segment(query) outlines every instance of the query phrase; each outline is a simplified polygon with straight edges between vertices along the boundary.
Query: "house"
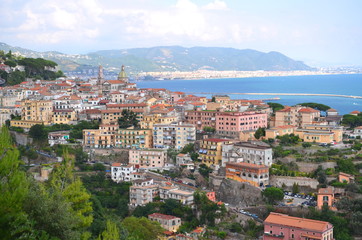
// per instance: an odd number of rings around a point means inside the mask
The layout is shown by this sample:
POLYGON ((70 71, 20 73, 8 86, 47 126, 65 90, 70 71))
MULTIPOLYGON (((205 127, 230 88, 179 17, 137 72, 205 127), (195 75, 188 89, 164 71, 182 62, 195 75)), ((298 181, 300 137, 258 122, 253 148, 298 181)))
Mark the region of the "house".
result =
POLYGON ((154 124, 153 131, 153 144, 155 148, 171 148, 182 149, 186 144, 193 143, 196 139, 196 131, 195 126, 190 124, 176 123, 169 124, 154 124))
POLYGON ((317 197, 317 208, 320 209, 325 205, 329 206, 330 208, 334 207, 335 199, 334 193, 334 189, 333 187, 330 187, 326 188, 321 188, 318 190, 317 197))
POLYGON ((320 111, 314 109, 309 107, 305 107, 298 105, 297 106, 291 107, 287 107, 281 110, 275 112, 275 125, 276 127, 280 126, 291 125, 296 126, 300 128, 306 125, 315 124, 318 120, 319 122, 320 115, 320 111))
POLYGON ((113 163, 111 167, 111 179, 116 182, 126 181, 127 182, 133 180, 132 175, 132 173, 137 172, 138 172, 138 170, 135 166, 130 164, 128 165, 123 165, 120 163, 113 163))
POLYGON ((153 199, 158 196, 159 190, 159 186, 154 184, 153 185, 141 186, 131 186, 129 191, 130 193, 130 204, 128 204, 132 207, 143 206, 147 204, 148 203, 153 202, 153 199))
POLYGON ((193 193, 193 192, 186 191, 178 189, 178 187, 172 186, 166 186, 164 187, 160 187, 159 190, 160 197, 162 200, 171 199, 179 200, 182 204, 188 205, 192 205, 194 200, 193 193))
POLYGON ((161 149, 131 149, 129 152, 129 163, 131 164, 138 165, 140 169, 141 168, 163 168, 167 159, 167 151, 165 151, 161 149))
POLYGON ((70 131, 58 131, 56 132, 49 132, 48 137, 48 141, 50 146, 52 146, 56 144, 67 144, 69 139, 69 135, 70 131))
POLYGON ((236 181, 242 182, 246 182, 255 187, 263 187, 269 184, 269 167, 264 165, 260 165, 249 163, 242 162, 238 163, 226 163, 226 178, 232 179, 236 181))
POLYGON ((333 225, 328 222, 309 219, 303 218, 293 217, 283 214, 271 212, 264 222, 264 229, 263 240, 293 239, 296 240, 334 240, 333 231, 333 225))
POLYGON ((348 174, 341 172, 339 172, 338 179, 338 181, 342 183, 345 182, 349 184, 349 183, 353 183, 355 178, 354 177, 353 175, 348 174))
POLYGON ((221 166, 222 160, 222 145, 226 143, 230 143, 233 142, 228 139, 210 138, 203 140, 200 146, 199 154, 199 158, 202 162, 204 164, 208 166, 221 166))
POLYGON ((161 227, 169 231, 176 232, 177 232, 179 228, 181 225, 181 219, 178 217, 173 216, 171 215, 167 215, 159 213, 155 213, 148 215, 148 219, 152 220, 150 221, 155 221, 159 223, 160 223, 161 227))

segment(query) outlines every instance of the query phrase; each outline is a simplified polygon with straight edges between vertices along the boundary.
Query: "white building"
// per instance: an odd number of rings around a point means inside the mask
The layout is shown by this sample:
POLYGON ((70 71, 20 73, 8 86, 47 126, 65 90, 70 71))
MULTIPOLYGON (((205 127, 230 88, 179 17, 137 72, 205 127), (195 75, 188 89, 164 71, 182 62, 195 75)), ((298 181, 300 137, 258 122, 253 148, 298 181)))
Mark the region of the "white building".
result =
POLYGON ((134 180, 135 176, 137 179, 139 175, 137 174, 133 174, 138 172, 138 168, 137 170, 134 165, 121 165, 121 163, 113 163, 111 167, 111 179, 116 182, 125 181, 129 181, 134 180))
POLYGON ((222 149, 222 166, 225 167, 227 163, 238 163, 242 162, 260 165, 265 165, 270 167, 273 163, 272 154, 272 148, 268 146, 261 145, 257 143, 245 142, 239 142, 235 143, 223 144, 222 149))

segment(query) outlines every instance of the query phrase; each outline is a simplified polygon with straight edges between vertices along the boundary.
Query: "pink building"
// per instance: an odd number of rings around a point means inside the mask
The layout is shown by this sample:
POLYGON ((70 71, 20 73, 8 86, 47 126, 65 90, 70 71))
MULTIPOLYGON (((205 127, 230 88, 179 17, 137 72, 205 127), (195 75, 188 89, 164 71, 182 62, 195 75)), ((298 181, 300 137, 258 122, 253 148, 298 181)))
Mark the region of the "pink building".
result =
POLYGON ((133 164, 137 166, 139 166, 139 168, 163 168, 167 159, 167 152, 161 149, 145 149, 133 150, 133 149, 129 151, 129 164, 133 164))
POLYGON ((289 216, 287 215, 271 212, 269 216, 265 219, 264 224, 264 231, 263 240, 279 240, 283 239, 306 240, 333 240, 333 225, 328 222, 314 220, 289 216))
POLYGON ((205 128, 206 126, 215 128, 216 126, 216 115, 221 113, 214 111, 198 111, 192 110, 194 111, 185 111, 185 117, 186 123, 192 124, 195 125, 196 129, 199 130, 203 130, 204 126, 205 128))
POLYGON ((225 135, 233 137, 239 137, 239 132, 247 130, 256 130, 259 128, 267 128, 267 113, 245 112, 224 112, 216 116, 216 133, 220 135, 225 135))

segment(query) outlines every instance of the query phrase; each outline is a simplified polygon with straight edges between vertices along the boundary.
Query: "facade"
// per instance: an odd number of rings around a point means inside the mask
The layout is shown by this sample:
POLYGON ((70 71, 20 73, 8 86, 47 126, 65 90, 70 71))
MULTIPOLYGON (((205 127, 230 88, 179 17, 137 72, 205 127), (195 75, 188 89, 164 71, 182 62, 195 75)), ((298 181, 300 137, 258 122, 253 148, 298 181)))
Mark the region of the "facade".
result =
POLYGON ((320 188, 317 194, 317 207, 318 209, 322 209, 323 205, 326 205, 332 208, 334 205, 335 198, 334 197, 334 188, 330 187, 326 188, 320 188))
POLYGON ((296 126, 300 128, 304 126, 305 125, 313 124, 318 121, 319 121, 320 115, 320 111, 316 110, 312 108, 300 106, 297 106, 293 107, 288 107, 281 110, 275 112, 275 125, 276 127, 280 126, 291 125, 296 126))
POLYGON ((204 139, 201 144, 200 147, 199 154, 199 158, 202 162, 204 164, 208 166, 221 166, 222 162, 222 144, 229 143, 231 143, 231 141, 227 139, 208 138, 210 139, 204 139))
POLYGON ((161 227, 169 231, 176 232, 177 232, 179 228, 181 225, 181 219, 177 217, 169 215, 167 215, 159 213, 154 213, 149 215, 148 214, 148 219, 152 220, 150 221, 155 221, 159 223, 160 223, 161 227))
POLYGON ((158 196, 159 190, 157 189, 159 189, 158 185, 152 184, 154 185, 140 186, 131 186, 130 189, 130 206, 132 207, 143 206, 147 204, 148 203, 153 202, 153 199, 158 196))
POLYGON ((274 127, 265 130, 265 138, 268 139, 274 139, 279 136, 287 135, 295 133, 297 127, 292 125, 285 125, 283 126, 274 127))
POLYGON ((56 144, 66 144, 68 143, 69 135, 70 131, 58 131, 56 132, 50 132, 48 135, 48 141, 50 146, 52 146, 56 144))
POLYGON ((133 149, 129 151, 129 164, 133 164, 139 166, 139 168, 163 168, 167 159, 167 151, 165 151, 161 149, 142 149, 136 150, 138 149, 133 149))
POLYGON ((216 115, 219 113, 216 111, 185 111, 185 122, 189 124, 193 124, 196 128, 198 130, 203 130, 204 127, 211 127, 216 128, 216 115))
POLYGON ((53 109, 53 105, 52 101, 44 100, 23 100, 21 103, 22 112, 21 115, 21 120, 12 120, 11 122, 11 126, 16 127, 29 128, 34 125, 39 124, 50 125, 52 121, 53 109))
POLYGON ((255 187, 263 187, 267 185, 269 185, 269 167, 262 165, 253 164, 249 163, 242 162, 240 163, 226 163, 226 178, 232 179, 241 182, 246 182, 255 187))
POLYGON ((250 130, 256 130, 259 128, 267 128, 267 113, 245 112, 225 112, 217 115, 216 118, 216 133, 220 135, 224 135, 226 136, 238 138, 241 131, 250 130))
POLYGON ((76 124, 78 119, 77 120, 77 115, 75 111, 72 109, 55 109, 53 110, 52 123, 55 124, 76 124))
POLYGON ((328 143, 337 142, 342 142, 343 138, 343 128, 342 126, 322 125, 304 125, 304 127, 300 129, 297 129, 295 133, 297 135, 306 142, 328 143))
POLYGON ((194 125, 189 124, 175 123, 170 124, 155 124, 153 128, 153 144, 155 148, 171 148, 173 147, 177 149, 182 149, 186 144, 193 143, 196 139, 196 130, 194 125))
POLYGON ((338 179, 338 181, 342 183, 345 182, 349 184, 349 183, 353 183, 354 181, 354 176, 352 175, 341 172, 339 172, 338 179))
POLYGON ((113 163, 111 167, 111 179, 116 182, 126 181, 127 182, 133 180, 132 173, 137 172, 138 172, 138 168, 137 170, 134 165, 131 164, 127 165, 122 165, 119 163, 113 163))
POLYGON ((6 120, 10 120, 11 119, 12 109, 8 107, 0 107, 0 127, 6 123, 6 120))
POLYGON ((264 222, 264 231, 263 240, 291 239, 300 240, 334 240, 333 231, 333 225, 328 222, 314 220, 303 218, 293 217, 286 215, 278 213, 271 212, 264 222))
POLYGON ((192 205, 194 200, 193 192, 191 192, 180 190, 176 187, 160 187, 159 190, 160 197, 162 200, 173 199, 180 201, 183 204, 188 205, 192 205))
POLYGON ((152 130, 148 129, 135 129, 129 128, 127 129, 119 129, 118 134, 115 138, 116 142, 116 147, 123 148, 142 149, 147 148, 151 148, 153 147, 152 136, 152 130))
POLYGON ((172 124, 170 123, 175 122, 179 119, 178 118, 177 116, 163 116, 160 114, 154 114, 150 115, 144 115, 142 121, 140 121, 140 127, 143 129, 153 129, 154 124, 172 124))
POLYGON ((232 162, 236 163, 240 162, 251 163, 253 164, 271 166, 273 162, 272 153, 272 148, 268 146, 262 145, 252 142, 239 142, 235 143, 224 143, 222 147, 222 166, 225 166, 227 162, 232 162))

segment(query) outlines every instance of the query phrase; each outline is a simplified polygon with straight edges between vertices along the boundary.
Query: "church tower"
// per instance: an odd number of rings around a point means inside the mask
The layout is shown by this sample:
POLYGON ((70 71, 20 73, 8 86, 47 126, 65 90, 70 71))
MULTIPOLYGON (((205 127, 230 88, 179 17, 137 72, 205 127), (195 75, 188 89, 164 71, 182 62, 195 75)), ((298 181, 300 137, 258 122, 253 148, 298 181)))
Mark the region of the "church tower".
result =
POLYGON ((97 80, 98 92, 99 95, 102 95, 103 93, 103 87, 104 79, 103 68, 100 64, 99 67, 97 80))
POLYGON ((126 66, 122 65, 121 71, 118 76, 118 80, 119 80, 123 81, 127 83, 129 82, 128 79, 127 75, 125 71, 125 67, 126 66))

